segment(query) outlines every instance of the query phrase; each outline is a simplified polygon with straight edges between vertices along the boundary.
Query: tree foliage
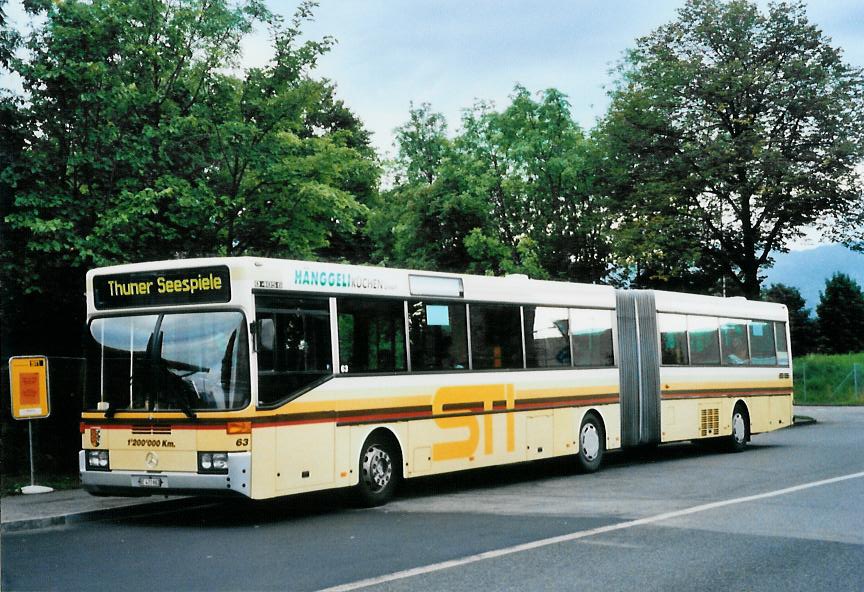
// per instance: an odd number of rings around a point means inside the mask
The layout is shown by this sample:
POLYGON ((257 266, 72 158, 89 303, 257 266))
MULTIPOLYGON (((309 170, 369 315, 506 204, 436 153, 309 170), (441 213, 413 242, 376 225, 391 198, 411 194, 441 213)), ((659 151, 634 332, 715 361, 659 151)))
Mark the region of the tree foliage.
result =
POLYGON ((826 282, 825 291, 820 293, 820 301, 817 307, 818 325, 820 341, 820 348, 824 353, 840 354, 864 351, 864 293, 858 283, 845 274, 836 273, 826 282))
POLYGON ((482 205, 469 190, 469 184, 460 176, 452 142, 446 137, 446 123, 442 115, 433 111, 427 103, 410 110, 409 121, 396 130, 398 153, 395 162, 391 163, 392 187, 381 193, 370 217, 369 234, 376 248, 374 259, 385 264, 450 271, 464 271, 470 257, 463 241, 473 229, 486 225, 486 213, 482 205))
POLYGON ((393 246, 392 253, 400 264, 428 263, 444 269, 485 273, 524 272, 534 276, 587 281, 603 280, 609 272, 609 225, 602 199, 595 189, 596 162, 591 143, 572 118, 566 96, 553 89, 540 93, 536 101, 525 88, 517 86, 506 109, 497 112, 492 105, 480 102, 464 113, 460 132, 452 139, 447 138, 445 121, 426 104, 411 111, 409 122, 397 130, 398 154, 395 187, 385 195, 384 209, 393 213, 381 221, 397 219, 391 234, 382 244, 393 246))
POLYGON ((230 4, 225 0, 135 0, 74 1, 30 4, 44 16, 44 22, 25 38, 26 53, 9 58, 12 70, 22 78, 25 94, 17 99, 4 133, 17 139, 18 152, 6 162, 0 178, 14 193, 4 218, 12 238, 7 249, 15 263, 4 275, 4 286, 20 295, 43 290, 74 295, 77 310, 86 267, 132 261, 194 256, 255 254, 303 257, 329 256, 332 247, 342 256, 354 254, 347 248, 363 226, 377 183, 377 168, 367 133, 358 119, 336 98, 332 84, 312 76, 318 59, 332 47, 333 39, 302 40, 302 25, 311 15, 313 4, 304 2, 287 22, 271 13, 257 0, 230 4), (240 72, 241 41, 257 24, 269 30, 274 56, 265 66, 240 72))
POLYGON ((396 129, 395 141, 398 146, 397 167, 398 182, 406 182, 414 185, 425 184, 432 185, 436 179, 443 162, 451 147, 447 137, 447 124, 443 115, 433 111, 430 103, 423 103, 415 109, 412 102, 409 109, 409 121, 396 129))
POLYGON ((688 0, 675 21, 638 40, 621 65, 619 81, 603 129, 610 156, 610 176, 623 231, 633 253, 649 253, 657 268, 679 274, 695 267, 724 274, 747 297, 759 298, 761 269, 771 264, 771 252, 783 251, 802 228, 832 215, 843 218, 861 204, 862 182, 856 167, 864 156, 864 74, 843 62, 841 53, 818 28, 808 22, 803 4, 769 4, 766 15, 746 0, 688 0))

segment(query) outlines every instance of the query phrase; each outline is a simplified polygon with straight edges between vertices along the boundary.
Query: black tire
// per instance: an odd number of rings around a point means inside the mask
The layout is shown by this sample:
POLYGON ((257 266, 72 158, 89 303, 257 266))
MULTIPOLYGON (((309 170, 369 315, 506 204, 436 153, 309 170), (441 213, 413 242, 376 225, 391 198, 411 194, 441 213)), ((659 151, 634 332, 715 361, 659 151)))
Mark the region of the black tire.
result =
POLYGON ((401 457, 397 446, 393 444, 391 439, 379 434, 373 434, 368 437, 361 450, 358 466, 359 481, 355 489, 358 504, 363 507, 372 507, 386 504, 393 496, 401 478, 401 457))
POLYGON ((749 415, 744 405, 740 403, 735 406, 732 416, 732 432, 726 440, 726 448, 731 452, 741 452, 745 450, 750 436, 750 428, 749 415))
POLYGON ((579 430, 577 444, 578 444, 577 463, 577 467, 580 472, 587 473, 592 473, 598 471, 602 464, 605 448, 605 431, 602 423, 598 417, 593 413, 588 413, 584 417, 579 430))

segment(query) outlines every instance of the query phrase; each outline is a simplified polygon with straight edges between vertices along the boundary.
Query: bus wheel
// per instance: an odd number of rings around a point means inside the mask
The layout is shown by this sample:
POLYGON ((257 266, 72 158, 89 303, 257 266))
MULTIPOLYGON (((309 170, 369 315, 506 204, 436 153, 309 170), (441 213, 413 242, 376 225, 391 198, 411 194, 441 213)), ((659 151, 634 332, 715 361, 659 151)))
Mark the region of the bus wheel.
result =
POLYGON ((744 406, 740 404, 735 406, 732 417, 732 432, 727 441, 729 450, 733 452, 741 452, 746 448, 749 431, 748 415, 744 406))
POLYGON ((587 413, 583 420, 579 432, 579 450, 577 456, 577 462, 579 470, 586 473, 596 472, 600 467, 602 463, 605 446, 605 435, 602 423, 594 413, 587 413))
POLYGON ((356 488, 359 503, 366 508, 385 504, 392 498, 399 478, 399 472, 401 465, 398 454, 389 440, 377 434, 373 434, 366 440, 359 459, 359 482, 356 488))

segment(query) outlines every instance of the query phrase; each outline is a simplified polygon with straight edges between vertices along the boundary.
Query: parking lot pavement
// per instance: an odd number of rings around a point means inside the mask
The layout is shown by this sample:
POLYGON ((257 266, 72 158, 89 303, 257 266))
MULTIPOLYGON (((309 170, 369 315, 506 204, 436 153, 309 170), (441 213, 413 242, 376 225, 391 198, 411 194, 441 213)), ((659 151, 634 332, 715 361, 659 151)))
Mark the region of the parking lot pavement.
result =
POLYGON ((116 516, 125 516, 195 503, 196 499, 176 496, 124 497, 105 496, 101 497, 94 496, 81 489, 71 489, 38 494, 5 496, 0 499, 0 532, 4 533, 63 525, 72 522, 106 518, 116 516))
MULTIPOLYGON (((99 497, 93 496, 81 489, 71 489, 39 494, 7 496, 0 498, 0 532, 9 532, 50 527, 80 521, 126 516, 154 511, 168 510, 175 506, 180 507, 204 503, 201 499, 178 496, 154 496, 130 498, 107 496, 99 497)), ((820 408, 796 408, 796 424, 807 424, 816 422, 812 416, 820 413, 820 408)))

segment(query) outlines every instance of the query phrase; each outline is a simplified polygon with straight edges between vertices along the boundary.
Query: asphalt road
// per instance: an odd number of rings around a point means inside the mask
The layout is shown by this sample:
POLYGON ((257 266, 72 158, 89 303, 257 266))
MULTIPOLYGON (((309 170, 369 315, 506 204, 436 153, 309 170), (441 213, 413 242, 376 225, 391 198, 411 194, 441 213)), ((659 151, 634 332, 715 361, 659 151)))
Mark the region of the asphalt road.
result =
POLYGON ((53 529, 7 534, 2 539, 2 590, 311 590, 332 587, 384 590, 753 590, 864 590, 864 408, 808 408, 795 411, 817 417, 820 423, 757 436, 744 454, 715 453, 688 445, 663 446, 651 452, 610 454, 605 470, 593 475, 575 475, 566 459, 407 482, 398 498, 383 509, 355 510, 339 494, 316 495, 264 503, 204 503, 192 509, 119 520, 81 523, 53 529))

